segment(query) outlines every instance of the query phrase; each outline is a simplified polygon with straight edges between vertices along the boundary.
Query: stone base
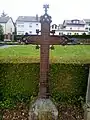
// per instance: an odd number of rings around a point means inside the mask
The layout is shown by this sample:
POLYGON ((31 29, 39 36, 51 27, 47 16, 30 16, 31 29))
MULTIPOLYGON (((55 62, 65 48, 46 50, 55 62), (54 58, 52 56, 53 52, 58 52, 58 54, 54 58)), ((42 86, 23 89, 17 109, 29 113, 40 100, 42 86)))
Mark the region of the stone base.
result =
POLYGON ((83 107, 84 111, 84 120, 90 120, 90 103, 86 103, 83 107))
POLYGON ((37 99, 35 103, 31 105, 31 107, 29 111, 29 120, 57 120, 58 118, 58 111, 53 103, 50 99, 37 99))
POLYGON ((90 120, 90 108, 87 108, 85 111, 84 120, 90 120))

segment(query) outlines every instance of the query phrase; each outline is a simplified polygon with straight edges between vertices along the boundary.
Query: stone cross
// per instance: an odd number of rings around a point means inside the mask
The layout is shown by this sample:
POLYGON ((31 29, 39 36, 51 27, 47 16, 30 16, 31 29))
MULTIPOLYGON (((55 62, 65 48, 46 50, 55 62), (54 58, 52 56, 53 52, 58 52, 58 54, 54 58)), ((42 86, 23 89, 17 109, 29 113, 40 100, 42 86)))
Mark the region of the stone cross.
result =
MULTIPOLYGON (((50 110, 50 106, 47 104, 46 100, 47 102, 47 98, 48 100, 50 96, 49 89, 48 81, 49 65, 49 51, 50 45, 61 45, 59 44, 63 45, 68 43, 69 41, 70 43, 70 40, 64 36, 54 35, 55 34, 51 35, 49 34, 53 32, 50 32, 50 23, 52 22, 51 18, 52 17, 48 15, 47 12, 47 8, 49 8, 49 5, 44 5, 43 8, 45 8, 45 13, 44 15, 40 17, 41 29, 41 31, 37 30, 37 34, 40 32, 41 32, 41 35, 34 35, 27 36, 24 38, 28 43, 32 44, 36 44, 40 45, 40 77, 39 92, 38 99, 42 99, 41 102, 41 103, 39 102, 37 102, 33 105, 35 109, 33 112, 36 110, 36 111, 39 111, 39 109, 40 106, 41 108, 41 105, 43 100, 44 98, 44 103, 46 102, 45 106, 44 105, 43 109, 44 111, 44 106, 45 107, 48 106, 50 110), (39 105, 38 105, 39 103, 41 104, 39 105), (39 106, 39 107, 35 107, 38 106, 39 106), (36 109, 38 108, 38 110, 36 109)), ((52 106, 53 106, 53 104, 49 104, 52 106)), ((53 109, 52 111, 54 111, 53 109)), ((30 117, 29 119, 31 119, 30 117)), ((35 113, 36 115, 36 112, 35 113)))

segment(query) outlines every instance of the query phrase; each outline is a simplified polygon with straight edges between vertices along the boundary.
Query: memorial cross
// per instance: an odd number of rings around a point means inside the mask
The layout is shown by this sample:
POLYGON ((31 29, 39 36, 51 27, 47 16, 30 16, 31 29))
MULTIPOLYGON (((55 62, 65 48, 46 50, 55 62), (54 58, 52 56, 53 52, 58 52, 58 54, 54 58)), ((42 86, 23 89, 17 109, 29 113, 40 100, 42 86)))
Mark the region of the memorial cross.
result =
POLYGON ((64 45, 66 44, 71 41, 65 36, 55 35, 54 36, 54 31, 52 31, 50 32, 50 23, 52 22, 51 18, 52 17, 47 14, 47 9, 49 8, 49 4, 48 6, 47 4, 42 7, 45 8, 45 13, 44 15, 40 17, 41 29, 41 31, 37 30, 36 29, 37 35, 28 35, 25 37, 23 38, 29 43, 27 44, 31 43, 29 44, 35 44, 40 45, 40 81, 39 94, 39 98, 49 98, 50 94, 49 93, 48 76, 49 70, 49 51, 50 45, 61 45, 59 44, 64 45), (38 35, 39 32, 41 32, 41 35, 38 35), (49 35, 51 34, 49 33, 53 33, 53 35, 49 35))

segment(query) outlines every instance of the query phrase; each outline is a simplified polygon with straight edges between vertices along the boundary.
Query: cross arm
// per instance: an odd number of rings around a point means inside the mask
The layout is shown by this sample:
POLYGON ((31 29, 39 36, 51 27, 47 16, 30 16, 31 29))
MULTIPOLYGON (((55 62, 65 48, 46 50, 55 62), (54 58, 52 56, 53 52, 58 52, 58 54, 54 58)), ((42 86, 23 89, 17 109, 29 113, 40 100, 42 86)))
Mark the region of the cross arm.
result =
POLYGON ((29 35, 27 36, 23 36, 22 41, 27 44, 40 44, 41 42, 41 38, 42 40, 41 35, 29 35))
POLYGON ((62 44, 60 45, 65 45, 70 42, 72 42, 72 40, 66 36, 62 35, 64 36, 52 35, 50 37, 49 44, 53 45, 57 45, 62 44))

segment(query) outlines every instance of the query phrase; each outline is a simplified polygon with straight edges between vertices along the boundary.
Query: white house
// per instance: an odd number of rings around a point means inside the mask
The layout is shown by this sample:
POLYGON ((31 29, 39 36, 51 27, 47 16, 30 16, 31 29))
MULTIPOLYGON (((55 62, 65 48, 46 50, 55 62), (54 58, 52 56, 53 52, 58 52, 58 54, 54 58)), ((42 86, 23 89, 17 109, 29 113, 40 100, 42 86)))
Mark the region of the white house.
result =
POLYGON ((88 34, 88 32, 85 28, 85 21, 83 20, 73 19, 75 20, 64 20, 63 24, 61 25, 53 25, 55 26, 51 28, 54 29, 55 29, 56 32, 55 33, 56 35, 60 35, 58 34, 63 35, 61 34, 70 35, 82 35, 84 33, 88 34))
POLYGON ((84 19, 85 23, 85 28, 88 32, 89 36, 90 34, 90 19, 84 19))
POLYGON ((2 25, 5 37, 5 39, 10 39, 10 38, 12 34, 15 30, 15 26, 13 21, 11 17, 7 16, 4 16, 0 17, 0 25, 2 25))
POLYGON ((16 23, 17 35, 24 35, 25 33, 32 34, 36 34, 36 29, 42 30, 41 29, 40 16, 39 18, 37 14, 36 16, 19 16, 16 21, 16 23))

